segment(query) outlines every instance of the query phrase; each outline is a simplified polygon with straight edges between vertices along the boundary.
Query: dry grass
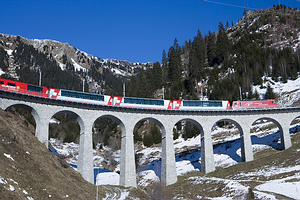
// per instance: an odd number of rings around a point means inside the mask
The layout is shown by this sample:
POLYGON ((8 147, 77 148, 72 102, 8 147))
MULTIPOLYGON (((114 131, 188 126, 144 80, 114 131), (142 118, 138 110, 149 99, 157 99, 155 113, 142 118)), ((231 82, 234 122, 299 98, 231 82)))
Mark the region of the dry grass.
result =
MULTIPOLYGON (((1 199, 27 199, 27 197, 31 197, 35 199, 47 199, 51 197, 53 199, 64 199, 67 195, 71 199, 93 199, 96 194, 96 190, 95 186, 85 181, 79 173, 75 171, 58 157, 54 155, 46 148, 44 144, 41 144, 31 132, 27 125, 17 115, 0 110, 0 177, 8 183, 6 184, 0 184, 0 191, 1 199), (10 155, 14 160, 14 161, 6 157, 4 153, 10 155), (10 185, 14 187, 14 191, 7 190, 10 186, 10 185)), ((102 189, 101 196, 106 196, 102 189)))

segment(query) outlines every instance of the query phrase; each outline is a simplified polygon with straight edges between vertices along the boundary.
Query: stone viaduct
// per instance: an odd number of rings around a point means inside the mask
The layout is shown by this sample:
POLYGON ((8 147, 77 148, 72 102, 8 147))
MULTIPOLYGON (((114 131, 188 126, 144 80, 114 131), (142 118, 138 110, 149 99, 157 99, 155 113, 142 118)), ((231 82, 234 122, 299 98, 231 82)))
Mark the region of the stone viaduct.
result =
POLYGON ((173 142, 173 128, 176 123, 183 120, 191 122, 197 126, 201 133, 201 171, 205 173, 211 172, 215 170, 211 130, 215 123, 221 121, 227 121, 232 123, 239 129, 241 140, 241 149, 242 161, 246 162, 254 160, 250 135, 250 127, 256 120, 265 119, 271 121, 279 128, 281 139, 281 145, 283 150, 288 148, 292 145, 289 133, 290 124, 296 118, 300 116, 300 108, 275 109, 226 111, 189 111, 167 110, 141 109, 137 109, 79 103, 31 96, 13 93, 6 91, 0 91, 0 106, 4 110, 12 106, 22 106, 31 112, 36 122, 36 137, 48 147, 48 135, 50 119, 57 113, 65 112, 75 117, 80 125, 80 142, 78 164, 78 170, 82 175, 84 179, 92 183, 94 182, 93 177, 92 129, 94 123, 97 118, 102 117, 113 119, 118 123, 122 130, 121 143, 120 178, 120 185, 127 187, 136 187, 136 175, 133 132, 135 125, 141 120, 150 120, 154 122, 159 126, 162 133, 162 150, 161 181, 166 185, 174 184, 177 180, 175 157, 173 142))

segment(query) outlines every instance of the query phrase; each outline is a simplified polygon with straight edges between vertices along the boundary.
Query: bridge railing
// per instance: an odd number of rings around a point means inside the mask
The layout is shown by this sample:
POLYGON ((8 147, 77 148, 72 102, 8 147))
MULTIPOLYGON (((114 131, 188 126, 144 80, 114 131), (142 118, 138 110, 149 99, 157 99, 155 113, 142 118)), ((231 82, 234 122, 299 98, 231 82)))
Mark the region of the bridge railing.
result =
POLYGON ((25 94, 35 96, 44 97, 48 97, 48 94, 42 93, 31 91, 30 91, 23 89, 19 89, 15 87, 12 86, 0 85, 0 90, 10 91, 12 92, 25 94))

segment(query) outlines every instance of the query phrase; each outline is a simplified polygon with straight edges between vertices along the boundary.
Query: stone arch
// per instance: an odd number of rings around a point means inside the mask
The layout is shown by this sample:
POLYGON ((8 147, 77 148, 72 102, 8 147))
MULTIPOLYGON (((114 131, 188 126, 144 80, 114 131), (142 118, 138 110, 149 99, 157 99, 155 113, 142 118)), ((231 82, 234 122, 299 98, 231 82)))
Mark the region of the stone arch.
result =
POLYGON ((156 124, 159 128, 162 134, 162 138, 164 138, 166 134, 166 129, 165 127, 161 121, 155 118, 151 117, 147 117, 140 119, 134 124, 134 128, 140 121, 144 121, 148 120, 156 124))
POLYGON ((293 141, 296 136, 297 139, 300 135, 300 134, 298 134, 300 131, 300 116, 293 116, 291 121, 290 122, 289 133, 291 137, 291 142, 293 141))
POLYGON ((40 117, 37 111, 34 107, 24 104, 18 103, 14 103, 16 104, 11 104, 7 106, 6 106, 5 110, 6 110, 12 107, 20 107, 26 110, 31 113, 31 114, 35 120, 35 122, 39 121, 40 119, 40 117))
MULTIPOLYGON (((158 126, 161 133, 161 140, 163 140, 166 136, 166 129, 163 123, 158 119, 151 117, 145 117, 140 119, 134 123, 134 127, 135 129, 139 122, 146 121, 150 121, 157 125, 158 126)), ((152 166, 148 169, 154 171, 158 177, 161 177, 161 172, 160 167, 161 169, 161 165, 160 163, 156 161, 152 161, 152 164, 149 165, 152 166)), ((137 168, 136 168, 137 170, 139 169, 137 168)), ((145 170, 144 167, 143 170, 145 170)), ((137 161, 136 159, 135 162, 137 161)))
MULTIPOLYGON (((174 124, 174 126, 179 122, 186 121, 184 122, 189 122, 196 126, 200 132, 200 135, 199 135, 195 137, 200 137, 199 140, 199 148, 193 149, 188 150, 190 151, 194 151, 199 152, 195 155, 197 156, 188 157, 190 158, 188 160, 195 169, 198 169, 202 171, 202 164, 201 166, 202 160, 199 163, 199 159, 202 159, 202 154, 201 156, 202 150, 199 149, 203 146, 201 145, 202 141, 201 141, 204 137, 204 129, 202 125, 196 120, 191 118, 183 118, 179 120, 174 124)), ((176 154, 175 160, 176 158, 176 162, 179 162, 184 160, 181 154, 183 154, 181 153, 177 155, 176 154)), ((182 152, 185 153, 187 152, 182 152)))
MULTIPOLYGON (((272 137, 276 137, 274 138, 273 139, 274 141, 275 140, 280 137, 281 139, 281 143, 280 145, 282 146, 278 147, 270 144, 265 144, 268 145, 275 149, 284 149, 284 146, 282 141, 284 140, 284 134, 283 136, 284 130, 282 124, 277 121, 276 119, 269 117, 261 117, 259 118, 254 121, 253 121, 251 125, 255 124, 255 122, 262 120, 266 120, 271 122, 276 125, 279 130, 279 131, 272 134, 275 134, 279 132, 281 134, 277 136, 271 136, 272 137)), ((258 137, 252 137, 252 142, 255 144, 260 144, 259 142, 254 139, 258 137)), ((270 134, 268 133, 266 137, 270 137, 270 134)), ((271 137, 269 140, 273 140, 272 139, 271 137)))
POLYGON ((144 120, 148 120, 154 122, 160 128, 162 135, 162 141, 161 160, 161 164, 160 168, 161 172, 160 175, 161 179, 160 180, 163 185, 169 185, 175 183, 177 180, 176 170, 175 157, 173 142, 172 125, 166 121, 167 119, 163 117, 161 119, 159 115, 157 118, 153 117, 147 117, 139 118, 134 124, 136 125, 139 121, 144 120))
POLYGON ((29 105, 20 103, 11 103, 13 104, 6 105, 5 111, 12 107, 20 107, 24 109, 30 113, 35 121, 35 135, 38 139, 39 141, 45 143, 47 147, 48 145, 48 137, 47 139, 48 132, 45 133, 47 134, 42 135, 41 133, 42 131, 40 130, 41 126, 40 127, 41 121, 41 117, 38 111, 33 107, 29 105), (45 135, 47 136, 44 136, 45 135))
POLYGON ((105 114, 103 115, 102 115, 98 117, 97 116, 97 120, 99 118, 108 118, 114 121, 120 126, 122 133, 122 135, 126 133, 126 131, 124 123, 120 118, 113 115, 105 114))
POLYGON ((216 155, 217 154, 222 153, 226 154, 231 157, 234 161, 238 162, 242 161, 245 162, 253 160, 253 155, 251 143, 250 132, 250 128, 249 126, 249 131, 247 125, 243 124, 240 122, 234 119, 227 118, 223 118, 218 120, 214 123, 224 122, 222 121, 228 122, 232 124, 237 128, 239 132, 240 138, 232 141, 228 141, 224 143, 225 147, 225 148, 224 152, 218 152, 220 151, 218 148, 214 149, 216 155), (239 147, 240 146, 241 151, 241 155, 238 154, 239 147), (235 143, 237 144, 235 145, 231 145, 235 143), (229 149, 229 151, 226 150, 229 149))
POLYGON ((51 118, 55 116, 56 114, 60 114, 64 113, 71 116, 78 122, 80 129, 80 133, 84 133, 86 130, 86 128, 83 120, 81 116, 77 113, 73 111, 69 110, 60 110, 54 113, 53 114, 51 117, 51 118))
MULTIPOLYGON (((97 177, 98 175, 98 180, 101 180, 101 176, 103 171, 110 171, 114 172, 118 164, 114 156, 113 157, 113 152, 114 150, 118 150, 120 149, 116 149, 120 147, 121 140, 122 135, 119 135, 121 136, 117 138, 117 141, 113 142, 113 148, 112 146, 113 151, 108 151, 104 151, 103 159, 104 163, 94 160, 94 167, 98 167, 94 169, 95 174, 94 175, 94 182, 96 185, 97 181, 97 177), (99 168, 101 165, 104 169, 99 168), (120 142, 120 143, 116 144, 114 143, 116 142, 120 142)), ((100 119, 105 118, 109 119, 113 121, 119 126, 121 130, 121 134, 123 134, 127 133, 126 132, 125 126, 123 122, 119 117, 114 115, 106 114, 99 115, 96 113, 94 117, 93 124, 93 128, 95 131, 96 123, 100 123, 103 121, 97 121, 100 119)), ((98 136, 95 134, 92 139, 93 145, 99 144, 97 143, 99 142, 103 142, 104 135, 100 135, 102 128, 103 127, 98 127, 99 132, 96 134, 100 134, 98 136), (101 136, 102 141, 98 140, 101 136)), ((100 151, 100 146, 94 146, 96 149, 100 151)), ((117 185, 120 183, 112 183, 117 185)), ((107 124, 106 121, 105 119, 105 124, 107 124)), ((101 143, 102 145, 105 143, 101 143)), ((107 126, 104 127, 107 128, 107 126)), ((93 133, 94 135, 94 130, 93 133)))
POLYGON ((197 126, 197 127, 200 131, 202 133, 204 131, 202 125, 197 121, 193 119, 189 118, 184 118, 179 121, 187 121, 192 123, 197 126))

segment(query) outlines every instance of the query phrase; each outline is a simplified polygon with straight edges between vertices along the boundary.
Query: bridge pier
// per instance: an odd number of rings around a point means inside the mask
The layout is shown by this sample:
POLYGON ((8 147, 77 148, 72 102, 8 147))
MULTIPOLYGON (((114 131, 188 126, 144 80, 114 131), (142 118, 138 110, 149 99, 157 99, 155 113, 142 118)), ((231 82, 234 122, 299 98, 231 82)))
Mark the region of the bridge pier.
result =
POLYGON ((291 147, 292 145, 290 134, 289 132, 290 126, 289 122, 290 122, 293 120, 289 121, 285 120, 284 122, 283 119, 280 123, 280 124, 282 128, 282 130, 280 130, 281 142, 281 146, 282 150, 285 150, 291 147))
POLYGON ((48 149, 49 130, 49 125, 51 117, 51 113, 50 115, 48 112, 32 109, 31 113, 33 116, 36 122, 36 128, 35 135, 38 139, 41 142, 45 144, 48 149))
POLYGON ((165 129, 161 129, 162 131, 162 151, 161 170, 161 182, 166 186, 173 184, 177 182, 177 175, 176 168, 175 155, 173 141, 173 124, 169 125, 170 124, 166 122, 165 129))
POLYGON ((91 123, 88 121, 86 121, 90 119, 88 117, 84 118, 86 119, 85 124, 83 124, 79 121, 80 126, 81 130, 80 136, 79 151, 77 166, 78 171, 82 176, 85 180, 93 184, 94 184, 94 178, 93 161, 93 157, 92 138, 92 127, 93 123, 91 123))
MULTIPOLYGON (((241 150, 241 158, 242 162, 247 162, 252 161, 254 160, 252 146, 251 138, 250 133, 251 126, 249 123, 245 122, 244 122, 240 124, 242 126, 238 128, 240 132, 241 150)), ((245 120, 248 121, 250 120, 245 120)))
POLYGON ((134 144, 133 131, 135 123, 130 123, 130 119, 129 121, 128 119, 129 123, 126 123, 125 127, 122 128, 121 149, 120 171, 120 185, 126 187, 136 187, 136 172, 135 159, 134 144))
POLYGON ((209 122, 207 122, 203 124, 203 129, 201 133, 201 171, 204 173, 208 173, 214 171, 215 169, 214 159, 213 148, 211 137, 211 128, 213 127, 213 123, 209 122))

